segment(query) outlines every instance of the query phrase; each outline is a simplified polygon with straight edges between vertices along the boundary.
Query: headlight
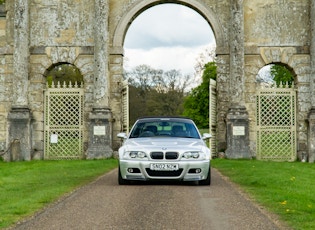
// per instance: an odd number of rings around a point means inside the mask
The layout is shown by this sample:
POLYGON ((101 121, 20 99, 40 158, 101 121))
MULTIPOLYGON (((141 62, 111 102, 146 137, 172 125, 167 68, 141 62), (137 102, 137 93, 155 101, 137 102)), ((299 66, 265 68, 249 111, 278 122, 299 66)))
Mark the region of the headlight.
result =
POLYGON ((136 158, 137 156, 137 152, 130 152, 129 155, 131 158, 136 158))
POLYGON ((203 156, 203 153, 198 151, 188 151, 190 152, 186 152, 183 154, 183 158, 188 159, 198 159, 202 154, 203 156))
POLYGON ((139 158, 141 159, 147 157, 145 152, 139 151, 128 151, 130 152, 125 152, 125 157, 128 158, 133 158, 131 159, 139 158))
POLYGON ((136 152, 139 153, 136 155, 140 158, 145 158, 146 156, 147 155, 143 152, 139 151, 140 152, 136 152))

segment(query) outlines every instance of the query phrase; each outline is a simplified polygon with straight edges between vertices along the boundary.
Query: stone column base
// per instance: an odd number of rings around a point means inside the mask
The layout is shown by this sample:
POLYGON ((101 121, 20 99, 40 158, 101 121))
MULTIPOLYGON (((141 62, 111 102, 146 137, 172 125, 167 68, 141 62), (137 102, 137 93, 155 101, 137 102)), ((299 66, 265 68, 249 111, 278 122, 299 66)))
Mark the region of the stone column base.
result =
MULTIPOLYGON (((310 112, 309 111, 308 120, 309 124, 308 131, 308 157, 306 153, 306 155, 305 158, 308 158, 308 160, 310 163, 314 163, 315 159, 315 108, 312 108, 310 112)), ((307 161, 307 159, 305 159, 303 160, 307 161)))
POLYGON ((244 106, 234 106, 229 109, 226 120, 227 124, 227 149, 225 153, 227 158, 234 159, 251 158, 250 154, 249 141, 249 123, 248 114, 244 106))
POLYGON ((9 131, 8 147, 9 151, 8 150, 8 155, 4 160, 10 161, 14 161, 31 160, 31 123, 30 125, 31 118, 30 109, 26 106, 13 106, 11 110, 8 115, 9 131))
POLYGON ((93 110, 90 114, 89 118, 90 120, 89 135, 89 141, 87 155, 87 159, 103 159, 112 157, 113 153, 112 146, 111 148, 112 142, 112 116, 111 112, 109 108, 93 108, 93 110))

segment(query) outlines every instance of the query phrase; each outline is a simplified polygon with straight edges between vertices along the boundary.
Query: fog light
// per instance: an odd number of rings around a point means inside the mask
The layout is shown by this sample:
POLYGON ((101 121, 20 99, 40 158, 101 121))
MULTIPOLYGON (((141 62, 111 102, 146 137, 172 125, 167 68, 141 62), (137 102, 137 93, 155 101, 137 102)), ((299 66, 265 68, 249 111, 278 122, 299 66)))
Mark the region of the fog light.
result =
POLYGON ((127 171, 129 173, 141 173, 140 169, 138 168, 128 168, 127 171))
POLYGON ((198 174, 202 172, 201 168, 193 168, 189 170, 188 173, 194 174, 198 174))

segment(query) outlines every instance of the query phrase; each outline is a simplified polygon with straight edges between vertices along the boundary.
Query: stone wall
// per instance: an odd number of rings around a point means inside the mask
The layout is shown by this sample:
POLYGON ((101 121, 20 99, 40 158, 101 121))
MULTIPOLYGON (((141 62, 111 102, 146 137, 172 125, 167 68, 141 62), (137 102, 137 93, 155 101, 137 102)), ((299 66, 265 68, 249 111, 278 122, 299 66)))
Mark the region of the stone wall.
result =
POLYGON ((7 122, 7 114, 10 109, 10 103, 12 100, 12 80, 6 77, 12 74, 12 69, 13 61, 12 56, 8 55, 4 55, 10 51, 10 47, 8 46, 9 34, 7 29, 10 24, 7 20, 7 15, 8 17, 6 6, 1 4, 0 9, 0 67, 0 102, 1 100, 0 107, 0 151, 4 151, 6 149, 7 127, 8 129, 7 122))
POLYGON ((84 78, 85 96, 85 123, 86 125, 84 134, 85 150, 87 150, 88 142, 88 130, 89 124, 88 113, 91 112, 93 104, 93 93, 94 83, 93 79, 94 73, 93 64, 94 60, 93 51, 90 47, 38 47, 32 50, 30 61, 30 79, 29 92, 30 106, 33 116, 32 124, 33 126, 32 136, 33 154, 33 158, 42 160, 44 148, 43 144, 44 132, 44 91, 46 88, 46 81, 45 74, 48 68, 53 64, 61 62, 66 62, 75 65, 81 72, 84 78), (63 60, 58 60, 62 54, 63 60))
MULTIPOLYGON (((27 85, 27 97, 24 104, 29 108, 31 115, 31 159, 43 159, 44 103, 43 92, 46 86, 45 72, 53 65, 60 63, 69 63, 75 65, 84 76, 85 90, 85 112, 86 130, 84 138, 86 155, 89 149, 91 114, 95 108, 103 108, 111 114, 108 119, 112 132, 110 148, 115 151, 121 143, 115 136, 122 128, 121 98, 124 50, 123 45, 125 35, 134 18, 150 7, 171 1, 159 0, 79 0, 14 0, 6 2, 5 7, 0 8, 0 152, 10 147, 11 138, 8 125, 8 115, 15 104, 20 103, 18 99, 20 95, 16 81, 21 81, 27 85), (18 16, 20 8, 27 7, 28 27, 24 29, 18 16), (28 46, 25 64, 19 57, 18 52, 28 46), (29 39, 20 45, 19 36, 25 36, 29 39), (29 71, 21 71, 27 67, 29 71)), ((255 156, 256 144, 255 133, 256 111, 255 97, 257 72, 264 66, 273 63, 281 63, 289 67, 294 71, 297 90, 298 154, 308 151, 308 128, 307 117, 313 105, 311 100, 314 89, 311 83, 311 61, 310 48, 313 37, 311 27, 311 14, 312 0, 228 0, 224 1, 210 0, 175 0, 171 2, 190 7, 202 15, 210 23, 216 38, 217 67, 218 128, 217 139, 219 151, 228 149, 226 120, 229 109, 234 106, 244 106, 249 116, 249 147, 251 156, 255 156)))
POLYGON ((274 63, 281 63, 292 69, 295 74, 295 83, 297 90, 297 128, 298 156, 300 157, 302 152, 307 152, 308 139, 307 136, 307 117, 311 108, 310 85, 310 47, 311 41, 310 16, 311 2, 307 0, 296 1, 292 0, 283 0, 249 1, 244 1, 245 42, 245 85, 246 93, 245 102, 250 115, 250 147, 253 155, 255 154, 256 146, 255 126, 256 122, 255 82, 258 71, 266 65, 274 63))

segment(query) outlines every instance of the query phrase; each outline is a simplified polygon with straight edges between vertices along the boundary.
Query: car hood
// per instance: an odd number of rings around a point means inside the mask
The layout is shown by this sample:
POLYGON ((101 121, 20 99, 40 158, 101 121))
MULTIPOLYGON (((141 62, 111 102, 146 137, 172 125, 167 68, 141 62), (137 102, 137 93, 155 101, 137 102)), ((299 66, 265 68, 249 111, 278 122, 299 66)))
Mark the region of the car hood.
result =
POLYGON ((151 148, 149 149, 160 148, 174 149, 178 149, 182 148, 185 149, 190 148, 197 149, 204 148, 205 144, 203 140, 199 139, 191 138, 170 138, 157 137, 153 138, 132 138, 125 141, 124 146, 124 147, 129 149, 130 148, 134 149, 135 148, 151 148))

